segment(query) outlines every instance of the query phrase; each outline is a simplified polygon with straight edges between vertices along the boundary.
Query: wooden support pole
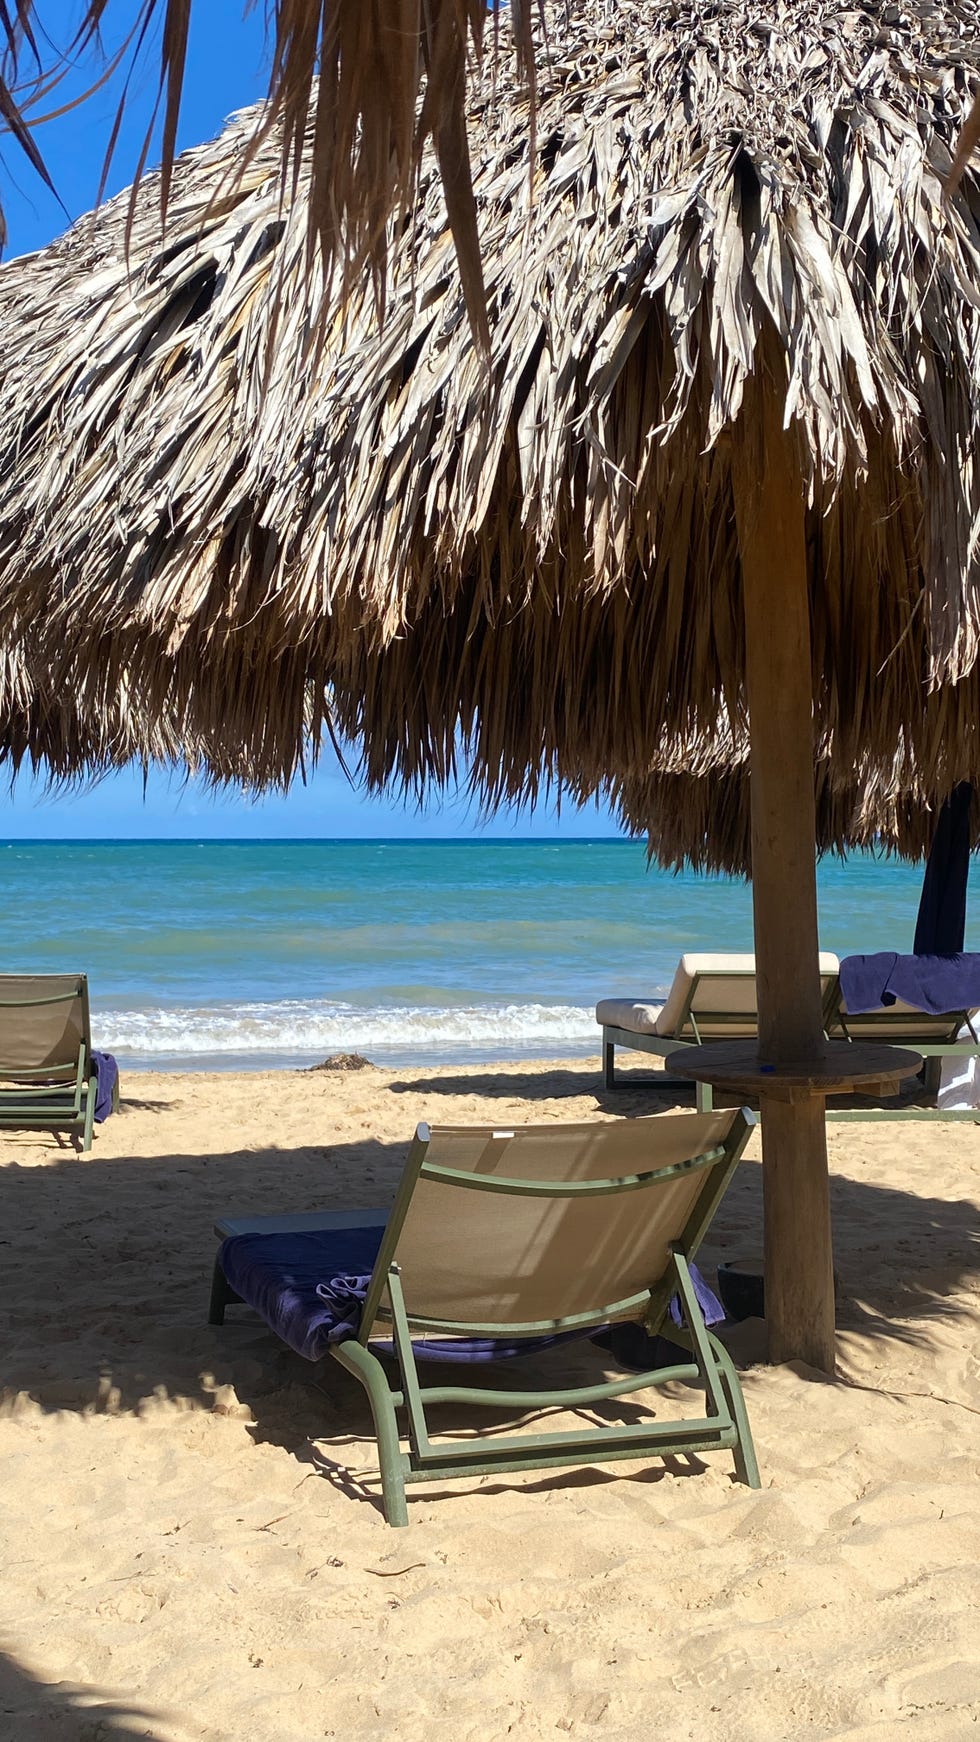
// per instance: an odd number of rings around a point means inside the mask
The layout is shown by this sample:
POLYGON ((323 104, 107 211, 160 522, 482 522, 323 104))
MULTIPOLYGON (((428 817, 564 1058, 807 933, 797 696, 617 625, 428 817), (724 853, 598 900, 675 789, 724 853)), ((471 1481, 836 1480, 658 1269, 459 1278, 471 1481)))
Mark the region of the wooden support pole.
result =
MULTIPOLYGON (((751 768, 752 876, 759 1021, 759 1052, 761 1063, 786 1064, 819 1058, 823 1051, 823 1021, 818 955, 811 651, 803 486, 794 437, 782 430, 783 370, 778 360, 769 376, 763 372, 752 380, 734 440, 733 481, 743 589, 751 768)), ((834 1371, 834 1299, 824 1098, 783 1104, 761 1096, 764 1175, 766 1312, 771 1360, 797 1359, 827 1372, 834 1371)))
POLYGON ((765 1303, 769 1359, 774 1362, 797 1360, 831 1375, 835 1369, 835 1321, 825 1101, 820 1095, 787 1104, 760 1096, 763 1149, 763 1199, 765 1234, 765 1303))

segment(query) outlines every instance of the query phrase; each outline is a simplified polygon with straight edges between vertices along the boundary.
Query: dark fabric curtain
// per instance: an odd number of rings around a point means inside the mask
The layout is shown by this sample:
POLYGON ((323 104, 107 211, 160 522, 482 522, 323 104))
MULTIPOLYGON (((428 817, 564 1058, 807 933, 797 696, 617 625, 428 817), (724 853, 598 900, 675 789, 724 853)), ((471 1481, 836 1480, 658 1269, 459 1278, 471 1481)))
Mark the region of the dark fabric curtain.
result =
POLYGON ((926 867, 916 925, 913 948, 916 955, 953 955, 964 951, 966 904, 970 851, 970 810, 973 793, 972 785, 964 781, 956 787, 942 806, 926 867))

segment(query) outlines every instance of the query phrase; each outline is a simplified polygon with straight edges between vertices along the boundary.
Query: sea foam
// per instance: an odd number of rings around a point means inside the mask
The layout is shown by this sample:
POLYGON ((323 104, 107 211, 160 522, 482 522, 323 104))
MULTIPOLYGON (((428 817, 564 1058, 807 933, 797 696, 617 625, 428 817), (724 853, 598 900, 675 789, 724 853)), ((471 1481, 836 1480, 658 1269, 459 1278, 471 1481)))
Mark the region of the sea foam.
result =
POLYGON ((133 1060, 202 1055, 323 1055, 339 1050, 398 1055, 437 1055, 442 1059, 480 1054, 490 1059, 496 1051, 542 1056, 559 1047, 597 1050, 598 1038, 593 1009, 567 1005, 517 1004, 446 1006, 357 1006, 340 1002, 289 1000, 261 1003, 99 1010, 92 1018, 96 1045, 133 1060))

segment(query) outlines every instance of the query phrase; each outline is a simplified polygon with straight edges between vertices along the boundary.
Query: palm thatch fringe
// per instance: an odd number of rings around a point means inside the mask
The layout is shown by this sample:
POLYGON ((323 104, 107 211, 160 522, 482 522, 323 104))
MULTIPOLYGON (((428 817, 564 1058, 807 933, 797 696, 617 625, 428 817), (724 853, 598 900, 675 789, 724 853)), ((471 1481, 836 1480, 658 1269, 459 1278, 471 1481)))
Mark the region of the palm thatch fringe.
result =
MULTIPOLYGON (((248 748, 231 744, 223 731, 215 742, 199 734, 174 695, 150 710, 133 691, 127 672, 120 672, 116 684, 100 683, 73 690, 57 684, 32 656, 28 645, 0 643, 0 780, 5 776, 12 788, 23 773, 57 791, 95 783, 113 771, 132 764, 147 774, 151 765, 167 770, 179 779, 193 778, 209 789, 234 783, 254 796, 271 786, 284 790, 289 781, 267 768, 262 782, 256 782, 248 748)), ((291 765, 289 777, 305 769, 291 765)))
MULTIPOLYGON (((623 826, 633 834, 646 835, 650 857, 669 869, 748 876, 751 869, 751 839, 748 749, 729 746, 727 755, 690 747, 659 769, 610 782, 607 795, 623 826)), ((870 765, 845 773, 825 754, 815 765, 816 852, 843 856, 855 849, 867 849, 912 861, 925 860, 932 846, 940 805, 916 780, 915 771, 900 757, 890 772, 870 765)), ((973 806, 973 847, 980 847, 980 806, 973 806)))
POLYGON ((101 701, 90 707, 87 697, 65 694, 31 672, 20 649, 8 644, 0 648, 0 770, 12 783, 23 770, 42 777, 53 787, 97 780, 112 769, 134 762, 147 766, 152 761, 193 772, 197 761, 177 719, 150 720, 128 706, 124 692, 120 694, 112 711, 107 713, 101 701))
POLYGON ((165 242, 158 235, 159 184, 150 177, 136 197, 127 264, 128 195, 87 219, 51 248, 0 272, 0 323, 6 367, 0 387, 0 636, 32 635, 38 664, 61 687, 113 707, 122 683, 150 716, 170 710, 224 768, 245 759, 255 783, 285 780, 330 718, 364 750, 368 780, 420 786, 450 777, 465 746, 485 801, 534 793, 543 778, 576 791, 644 777, 677 747, 746 732, 741 597, 730 478, 746 380, 758 369, 762 334, 777 333, 783 372, 772 383, 795 435, 808 507, 815 733, 842 780, 857 766, 884 782, 906 767, 927 803, 980 769, 980 183, 970 170, 949 202, 941 190, 980 72, 976 12, 963 0, 904 6, 784 0, 776 15, 747 0, 586 0, 570 14, 551 10, 532 137, 528 88, 500 65, 474 77, 467 125, 489 322, 489 359, 475 346, 454 259, 444 187, 431 151, 423 161, 412 219, 389 227, 386 324, 378 331, 373 275, 366 271, 326 329, 318 324, 329 268, 307 248, 317 146, 311 120, 296 182, 282 184, 280 141, 253 112, 175 166, 165 242))

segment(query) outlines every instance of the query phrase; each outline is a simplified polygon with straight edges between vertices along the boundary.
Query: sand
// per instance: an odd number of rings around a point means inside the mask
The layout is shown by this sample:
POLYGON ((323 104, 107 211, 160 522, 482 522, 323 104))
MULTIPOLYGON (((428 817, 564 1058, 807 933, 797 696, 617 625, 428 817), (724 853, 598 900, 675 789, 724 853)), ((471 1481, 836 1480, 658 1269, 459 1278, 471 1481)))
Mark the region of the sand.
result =
MULTIPOLYGON (((205 1323, 215 1213, 387 1202, 415 1122, 566 1119, 655 1110, 649 1088, 602 1096, 595 1062, 418 1072, 128 1076, 122 1106, 85 1158, 26 1132, 2 1137, 0 1244, 0 1737, 33 1742, 149 1737, 161 1742, 272 1742, 593 1737, 602 1742, 745 1742, 802 1737, 950 1742, 980 1735, 980 1327, 977 1233, 980 1133, 973 1124, 830 1125, 841 1330, 839 1379, 758 1364, 759 1323, 733 1332, 764 1479, 759 1494, 734 1484, 728 1455, 411 1489, 409 1530, 391 1532, 379 1513, 365 1409, 358 1388, 331 1364, 323 1374, 287 1352, 242 1308, 220 1330, 205 1323)), ((760 1174, 757 1136, 704 1252, 705 1264, 759 1249, 760 1174)))

